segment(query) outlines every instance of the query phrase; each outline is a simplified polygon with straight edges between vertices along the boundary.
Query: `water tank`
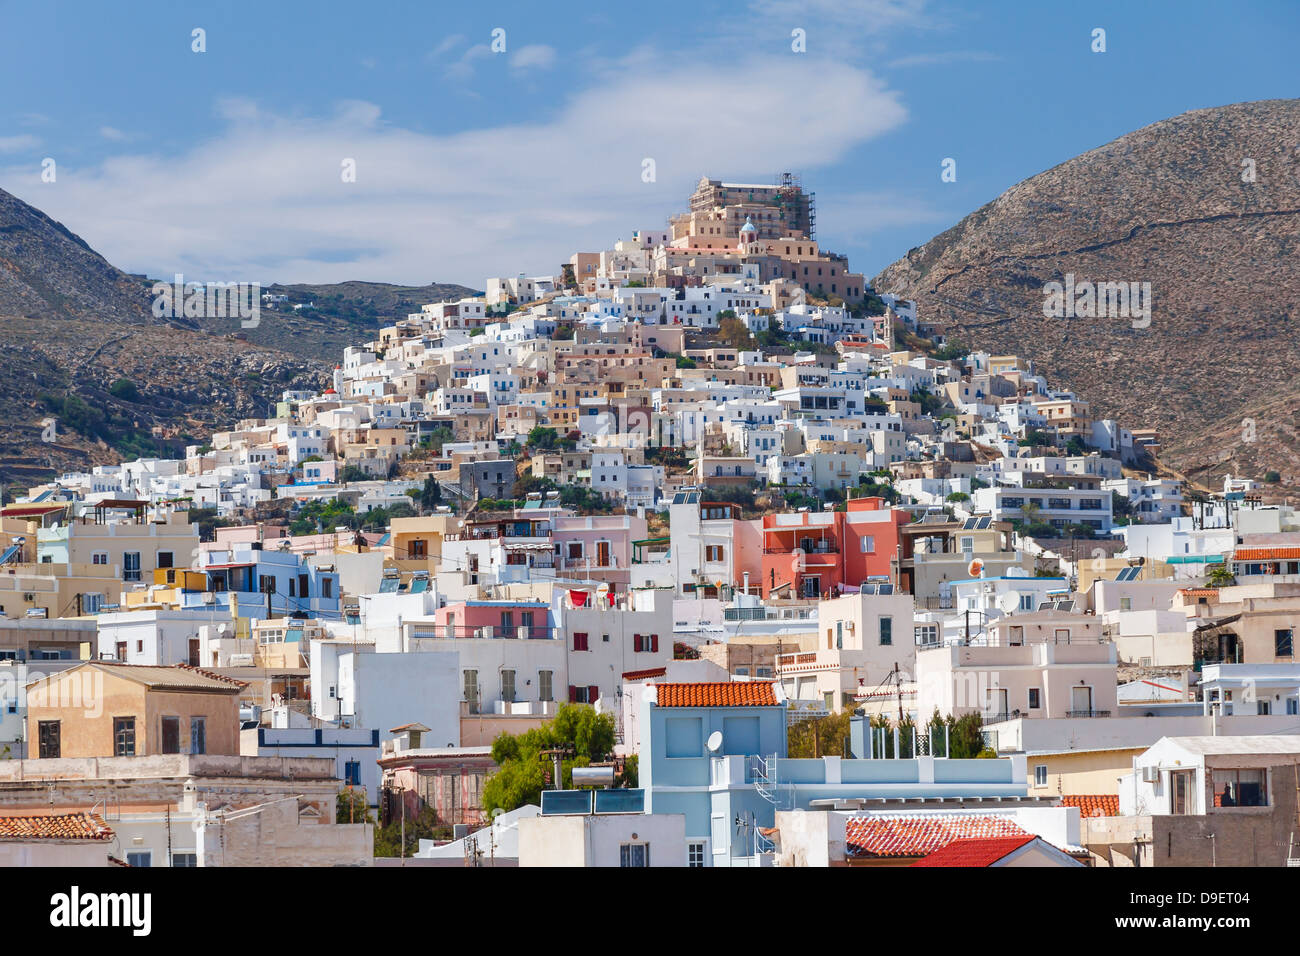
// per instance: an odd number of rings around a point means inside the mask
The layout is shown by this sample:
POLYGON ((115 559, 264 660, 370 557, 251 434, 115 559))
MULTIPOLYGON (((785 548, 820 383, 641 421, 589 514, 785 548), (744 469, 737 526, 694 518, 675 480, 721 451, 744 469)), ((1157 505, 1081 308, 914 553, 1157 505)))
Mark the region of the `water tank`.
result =
POLYGON ((572 771, 572 781, 574 787, 611 787, 614 782, 615 772, 613 767, 574 767, 572 771))

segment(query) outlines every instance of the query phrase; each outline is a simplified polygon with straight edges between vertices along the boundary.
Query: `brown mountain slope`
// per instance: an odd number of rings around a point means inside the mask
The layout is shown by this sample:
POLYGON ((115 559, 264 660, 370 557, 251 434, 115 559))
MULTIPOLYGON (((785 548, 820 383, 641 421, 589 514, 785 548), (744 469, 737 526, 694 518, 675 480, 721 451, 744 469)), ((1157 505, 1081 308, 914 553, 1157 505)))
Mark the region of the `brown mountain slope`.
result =
POLYGON ((1261 477, 1266 470, 1278 470, 1289 492, 1300 487, 1300 431, 1291 411, 1300 397, 1300 340, 1300 100, 1274 100, 1194 111, 1145 127, 1024 181, 884 270, 874 281, 875 289, 914 298, 923 319, 945 323, 948 338, 971 347, 1027 355, 1052 382, 1079 392, 1100 416, 1117 418, 1128 427, 1158 427, 1163 444, 1160 460, 1197 481, 1216 486, 1225 472, 1261 477), (1046 318, 1044 285, 1068 274, 1079 280, 1151 282, 1151 326, 1142 329, 1121 318, 1046 318), (1255 182, 1243 181, 1246 160, 1253 160, 1255 182))
POLYGON ((258 329, 242 330, 238 319, 157 319, 151 314, 150 280, 118 271, 75 233, 0 189, 0 338, 7 346, 5 375, 0 378, 0 481, 10 492, 59 472, 149 454, 171 455, 244 417, 261 416, 283 390, 323 385, 346 345, 368 340, 380 323, 426 293, 416 304, 469 293, 461 286, 403 287, 364 283, 286 288, 293 301, 316 299, 321 309, 302 313, 264 311, 258 329), (123 377, 136 386, 136 393, 109 390, 123 377), (54 419, 54 441, 42 441, 43 423, 54 419))

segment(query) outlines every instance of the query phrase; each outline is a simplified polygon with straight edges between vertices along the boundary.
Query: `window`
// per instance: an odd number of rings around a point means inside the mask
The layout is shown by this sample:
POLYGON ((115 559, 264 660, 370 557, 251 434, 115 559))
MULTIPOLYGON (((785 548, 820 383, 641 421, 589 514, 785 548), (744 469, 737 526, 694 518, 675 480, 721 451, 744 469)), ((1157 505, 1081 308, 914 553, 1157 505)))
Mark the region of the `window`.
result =
POLYGON ((720 562, 724 561, 724 550, 722 546, 716 545, 708 545, 705 550, 705 557, 707 562, 720 562))
POLYGON ((573 651, 589 651, 588 636, 586 632, 574 632, 573 637, 573 651))
POLYGON ((126 855, 126 860, 129 866, 134 867, 142 867, 147 868, 152 866, 152 851, 129 851, 126 855))
POLYGON ((360 786, 360 761, 356 760, 348 760, 345 764, 345 769, 344 778, 346 785, 353 786, 360 786))
POLYGON ((141 580, 141 571, 140 552, 125 552, 123 556, 123 576, 124 580, 137 582, 141 580))
POLYGON ((1122 597, 1120 600, 1120 611, 1130 611, 1132 608, 1132 601, 1131 597, 1122 597))
POLYGON ((1028 688, 1028 707, 1032 710, 1041 708, 1041 693, 1039 688, 1028 688))
POLYGON ((515 671, 511 669, 503 669, 501 672, 501 697, 504 702, 514 702, 516 691, 515 682, 515 671))
POLYGON ((960 539, 960 547, 962 554, 967 555, 973 554, 974 548, 974 538, 971 536, 962 536, 960 539))
POLYGON ((642 843, 626 843, 620 845, 620 867, 648 867, 650 854, 649 845, 642 843))
POLYGON ((580 540, 575 542, 569 542, 567 546, 568 551, 567 556, 570 560, 580 560, 583 556, 583 544, 580 540))
POLYGON ((874 536, 867 535, 860 538, 861 552, 862 553, 866 554, 875 552, 874 541, 874 536))
POLYGON ((510 636, 509 633, 513 626, 513 613, 508 611, 500 613, 500 625, 503 636, 510 636))
POLYGON ((705 866, 705 843, 696 841, 688 843, 688 867, 697 867, 701 868, 705 866))
POLYGON ((135 740, 135 717, 128 717, 114 718, 113 724, 114 740, 114 756, 132 756, 136 755, 135 740))
POLYGON ((1043 787, 1047 785, 1048 781, 1048 767, 1044 764, 1039 764, 1034 766, 1034 785, 1038 787, 1043 787))
POLYGON ((197 853, 192 851, 175 851, 172 854, 171 865, 173 867, 197 868, 197 853))
POLYGON ((539 682, 539 700, 545 702, 553 701, 553 672, 549 670, 543 670, 538 672, 539 682))
POLYGON ((470 712, 475 713, 477 708, 478 698, 478 689, 477 670, 472 669, 468 669, 463 672, 463 693, 465 701, 470 703, 470 712))
POLYGON ((60 721, 40 721, 38 725, 38 754, 40 758, 58 758, 60 754, 60 721))
POLYGON ((880 626, 880 645, 884 646, 892 644, 892 617, 881 617, 879 622, 880 626))
POLYGON ((1275 656, 1280 657, 1293 657, 1293 629, 1275 629, 1275 656))
POLYGON ((321 580, 321 596, 324 598, 333 598, 333 578, 329 577, 323 577, 321 580))
POLYGON ((204 717, 190 717, 190 754, 206 754, 206 722, 204 717))
POLYGON ((1259 807, 1268 806, 1265 770, 1260 769, 1244 770, 1215 770, 1212 775, 1214 794, 1214 806, 1219 807, 1259 807))
POLYGON ((160 569, 168 569, 172 568, 174 559, 173 552, 169 551, 158 551, 156 558, 156 567, 160 569))
POLYGON ((108 565, 108 552, 94 552, 92 555, 92 565, 108 565))
POLYGON ((180 718, 175 716, 163 716, 161 720, 161 754, 180 754, 180 718))

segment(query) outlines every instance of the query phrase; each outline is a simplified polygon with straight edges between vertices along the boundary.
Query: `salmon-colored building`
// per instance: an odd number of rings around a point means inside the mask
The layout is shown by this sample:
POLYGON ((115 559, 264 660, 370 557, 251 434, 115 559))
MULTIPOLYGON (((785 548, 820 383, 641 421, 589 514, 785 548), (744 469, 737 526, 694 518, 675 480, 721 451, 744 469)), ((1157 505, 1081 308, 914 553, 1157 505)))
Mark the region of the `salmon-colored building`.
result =
POLYGON ((766 515, 763 519, 763 552, 762 585, 764 598, 778 595, 811 598, 834 596, 846 589, 855 589, 869 579, 891 580, 891 565, 898 552, 901 527, 912 519, 907 511, 893 508, 882 498, 867 497, 849 500, 846 511, 802 512, 766 515))

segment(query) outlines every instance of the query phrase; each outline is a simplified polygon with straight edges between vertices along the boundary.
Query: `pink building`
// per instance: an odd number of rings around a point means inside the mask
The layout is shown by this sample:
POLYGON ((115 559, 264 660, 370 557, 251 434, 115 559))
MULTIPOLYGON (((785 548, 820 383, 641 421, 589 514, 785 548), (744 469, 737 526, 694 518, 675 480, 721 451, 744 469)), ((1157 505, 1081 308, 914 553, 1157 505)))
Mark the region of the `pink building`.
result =
POLYGON ((543 602, 523 601, 465 601, 448 605, 435 611, 435 624, 437 637, 460 638, 547 639, 552 637, 554 630, 550 622, 549 605, 543 602))
POLYGON ((587 516, 557 515, 554 521, 553 540, 555 547, 557 577, 602 581, 619 590, 626 589, 630 581, 633 541, 646 538, 647 524, 644 518, 625 515, 591 515, 587 516))

